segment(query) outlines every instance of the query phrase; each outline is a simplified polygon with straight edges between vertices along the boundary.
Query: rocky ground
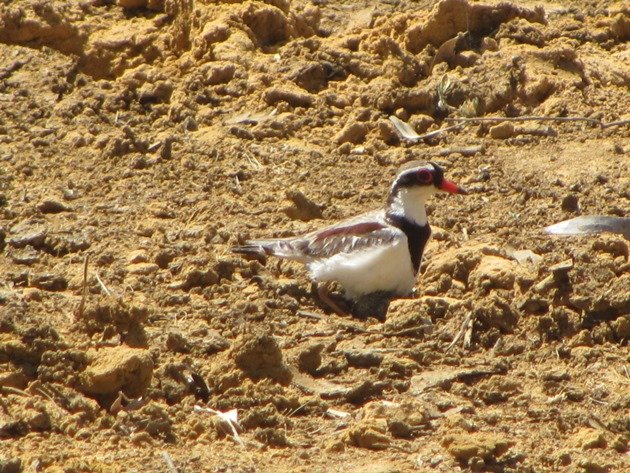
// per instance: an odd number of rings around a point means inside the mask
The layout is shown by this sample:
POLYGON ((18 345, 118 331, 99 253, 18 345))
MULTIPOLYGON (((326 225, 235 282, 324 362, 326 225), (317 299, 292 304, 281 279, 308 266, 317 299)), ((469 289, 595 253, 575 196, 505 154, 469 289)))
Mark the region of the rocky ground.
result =
POLYGON ((581 214, 627 216, 630 209, 629 131, 630 75, 630 10, 625 2, 589 0, 504 3, 465 1, 349 1, 23 0, 0 4, 0 472, 342 472, 373 473, 423 471, 618 472, 630 469, 630 273, 628 241, 615 233, 568 238, 546 236, 543 227, 581 214), (243 260, 229 249, 249 237, 285 236, 315 228, 381 205, 397 166, 412 159, 439 161, 449 177, 470 190, 470 196, 436 196, 428 207, 434 234, 424 261, 416 299, 393 301, 384 319, 336 316, 318 302, 301 266, 243 260), (393 114, 422 135, 460 122, 464 125, 412 143, 400 137, 390 118, 393 114), (455 117, 582 117, 569 121, 454 122, 455 117))

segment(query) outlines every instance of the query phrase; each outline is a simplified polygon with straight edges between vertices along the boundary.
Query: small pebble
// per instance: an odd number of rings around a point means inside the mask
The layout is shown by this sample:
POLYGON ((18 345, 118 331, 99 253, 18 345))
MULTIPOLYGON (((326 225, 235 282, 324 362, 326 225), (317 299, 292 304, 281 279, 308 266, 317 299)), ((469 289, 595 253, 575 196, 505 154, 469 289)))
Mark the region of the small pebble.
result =
POLYGON ((130 252, 127 257, 127 260, 129 264, 133 264, 144 263, 148 261, 147 253, 143 250, 136 250, 130 252))
POLYGON ((515 135, 515 128, 513 124, 509 122, 502 122, 490 128, 489 132, 491 137, 495 139, 506 139, 511 137, 515 135))
POLYGON ((36 207, 40 212, 45 213, 57 213, 69 211, 73 210, 61 202, 53 199, 46 199, 39 203, 36 207))
POLYGON ((130 274, 143 275, 148 275, 156 272, 159 270, 159 266, 154 263, 139 263, 135 264, 127 265, 126 269, 130 274))
POLYGON ((561 206, 562 210, 569 212, 578 212, 580 209, 579 201, 578 197, 574 194, 569 194, 562 199, 561 206))

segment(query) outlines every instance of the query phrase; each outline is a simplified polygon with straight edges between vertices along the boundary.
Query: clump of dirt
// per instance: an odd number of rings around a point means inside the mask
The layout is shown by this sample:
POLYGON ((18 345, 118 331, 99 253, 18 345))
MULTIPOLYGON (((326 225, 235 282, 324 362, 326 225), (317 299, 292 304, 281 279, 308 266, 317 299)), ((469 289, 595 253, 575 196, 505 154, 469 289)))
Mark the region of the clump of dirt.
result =
POLYGON ((622 3, 604 0, 531 4, 445 0, 438 2, 372 2, 127 0, 86 2, 29 0, 0 4, 0 436, 3 446, 0 470, 118 471, 122 470, 233 471, 453 471, 459 467, 476 471, 622 471, 628 451, 628 341, 630 337, 629 245, 623 234, 554 237, 541 230, 551 224, 587 214, 626 217, 629 213, 628 127, 630 10, 622 3), (438 161, 447 176, 470 191, 467 196, 435 195, 426 208, 434 235, 426 250, 415 297, 401 300, 368 299, 355 306, 364 318, 337 317, 316 300, 305 270, 294 262, 246 261, 229 251, 251 237, 289 237, 383 205, 396 167, 410 160, 438 161), (396 116, 424 137, 412 143, 400 135, 389 116, 396 116))
POLYGON ((291 381, 291 373, 283 361, 283 355, 276 339, 269 334, 257 333, 259 334, 244 335, 236 340, 231 349, 224 354, 225 362, 217 366, 218 372, 211 374, 212 384, 222 391, 241 384, 246 377, 255 381, 266 379, 285 385, 291 381))
POLYGON ((131 347, 147 347, 147 337, 143 326, 149 316, 149 308, 138 303, 131 303, 118 299, 102 297, 88 303, 81 314, 78 314, 78 323, 89 337, 100 334, 102 340, 108 340, 115 336, 119 337, 120 341, 131 347))
POLYGON ((153 362, 149 354, 144 350, 119 347, 110 347, 88 352, 89 364, 80 377, 80 388, 83 392, 96 396, 103 396, 109 398, 121 392, 130 397, 142 396, 146 391, 151 381, 153 369, 153 362))

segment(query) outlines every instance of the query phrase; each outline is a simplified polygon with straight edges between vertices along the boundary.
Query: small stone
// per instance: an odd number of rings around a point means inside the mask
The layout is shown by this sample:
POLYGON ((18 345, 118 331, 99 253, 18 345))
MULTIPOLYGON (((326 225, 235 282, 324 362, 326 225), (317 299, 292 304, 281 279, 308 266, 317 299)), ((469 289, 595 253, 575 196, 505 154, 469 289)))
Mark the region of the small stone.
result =
POLYGON ((409 114, 405 109, 401 107, 395 111, 394 115, 401 120, 405 121, 409 120, 409 114))
POLYGON ((572 259, 568 259, 554 265, 548 269, 555 275, 566 275, 574 267, 574 263, 572 259))
POLYGON ((491 460, 504 454, 510 447, 511 443, 496 435, 484 433, 468 433, 464 434, 454 434, 446 436, 442 442, 452 456, 460 461, 467 462, 475 457, 479 457, 485 460, 491 460))
POLYGON ((171 159, 172 155, 172 146, 174 141, 174 137, 168 136, 170 137, 166 137, 160 151, 160 157, 163 159, 171 159))
POLYGON ((285 102, 294 107, 302 107, 307 108, 314 105, 316 96, 295 87, 289 87, 272 87, 266 90, 263 94, 263 98, 267 104, 274 105, 280 102, 285 102))
POLYGON ((176 217, 176 213, 171 209, 167 205, 159 203, 155 203, 150 205, 149 205, 147 210, 156 218, 163 219, 173 219, 176 217))
POLYGON ((170 263, 174 260, 177 255, 175 251, 168 249, 159 251, 154 258, 154 262, 162 269, 166 269, 170 263))
MULTIPOLYGON (((13 387, 19 389, 25 389, 29 382, 28 378, 20 371, 12 371, 8 372, 0 372, 0 386, 4 386, 13 387)), ((0 473, 2 471, 0 468, 0 473)))
POLYGON ((129 264, 134 265, 132 264, 144 263, 148 261, 147 253, 143 250, 137 250, 130 252, 127 256, 127 260, 129 264))
POLYGON ((495 288, 511 289, 514 285, 516 268, 517 266, 515 262, 498 256, 484 255, 479 264, 469 275, 469 285, 474 287, 495 288))
POLYGON ((187 270, 184 274, 182 281, 174 283, 170 286, 173 289, 177 289, 188 290, 195 287, 199 287, 203 288, 214 285, 219 283, 220 277, 216 271, 210 268, 205 271, 195 268, 187 270))
POLYGON ((24 288, 22 292, 22 295, 25 301, 33 301, 38 302, 42 300, 42 292, 39 290, 35 288, 24 288))
POLYGON ((334 139, 337 144, 350 143, 357 144, 363 141, 368 132, 368 128, 365 123, 357 122, 348 125, 344 128, 336 135, 334 139))
POLYGON ((120 7, 130 9, 143 7, 147 5, 147 0, 117 0, 117 3, 120 7))
POLYGON ((360 368, 367 368, 372 367, 379 366, 383 360, 384 356, 383 354, 371 351, 372 350, 351 350, 343 352, 349 366, 360 368))
POLYGON ((511 137, 515 135, 515 129, 514 125, 510 122, 502 122, 490 128, 489 132, 491 137, 495 139, 506 139, 511 137))
POLYGON ((34 231, 26 232, 22 234, 19 234, 7 240, 7 243, 11 246, 15 248, 23 248, 26 246, 30 246, 34 248, 38 248, 43 246, 47 236, 47 232, 44 230, 36 230, 34 231))
POLYGON ((148 162, 146 157, 144 156, 137 156, 135 157, 134 157, 129 165, 130 169, 140 170, 145 169, 149 167, 149 162, 148 162))
POLYGON ((351 143, 347 142, 348 143, 344 143, 337 148, 338 153, 343 155, 347 155, 351 153, 353 148, 351 143))
POLYGON ((627 452, 628 448, 628 438, 622 434, 620 434, 615 437, 611 443, 611 447, 618 452, 621 453, 627 452))
MULTIPOLYGON (((409 328, 418 327, 417 335, 423 333, 427 334, 431 332, 433 327, 430 316, 427 312, 428 298, 420 299, 396 299, 391 302, 387 314, 387 319, 382 328, 388 332, 393 332, 409 328)), ((436 298, 431 298, 432 305, 441 306, 442 309, 437 316, 443 317, 448 309, 449 305, 446 299, 436 298)))
POLYGON ((177 332, 169 332, 167 336, 166 345, 169 350, 178 353, 188 353, 190 350, 190 346, 188 342, 181 333, 177 332))
POLYGON ((223 337, 216 331, 210 331, 206 334, 205 334, 201 343, 196 344, 196 350, 201 352, 206 355, 210 355, 226 350, 230 347, 229 341, 223 337))
POLYGON ((428 130, 430 126, 434 124, 435 120, 431 116, 423 114, 416 114, 409 119, 409 123, 417 133, 424 133, 428 130))
POLYGON ((316 93, 321 91, 326 88, 328 81, 335 66, 326 62, 318 62, 310 61, 305 63, 301 62, 298 62, 296 68, 289 74, 288 78, 302 88, 312 93, 316 93))
POLYGON ((520 264, 536 264, 540 262, 543 258, 539 255, 532 251, 527 249, 525 250, 516 250, 509 253, 509 256, 515 260, 520 264))
POLYGON ((51 421, 50 417, 47 412, 29 410, 27 414, 27 422, 29 426, 32 431, 45 431, 50 430, 51 426, 51 421))
POLYGON ((357 447, 372 450, 382 450, 388 448, 391 443, 391 439, 387 434, 387 425, 385 419, 366 419, 354 425, 345 433, 344 438, 346 442, 357 447))
POLYGON ((22 473, 22 463, 20 459, 16 457, 14 458, 4 458, 0 459, 0 473, 22 473))
POLYGON ((297 364, 299 371, 308 373, 312 375, 315 375, 322 362, 322 358, 321 354, 325 347, 324 343, 317 343, 308 346, 298 354, 297 360, 297 364))
POLYGON ((144 83, 137 91, 139 103, 152 103, 169 102, 173 90, 173 85, 171 81, 167 80, 159 80, 153 83, 144 83))
POLYGON ((539 294, 545 294, 551 290, 552 288, 556 287, 557 284, 553 276, 554 275, 550 275, 545 278, 533 286, 532 291, 539 294))
POLYGON ((630 339, 630 315, 619 316, 614 322, 613 320, 612 325, 619 340, 630 339))
POLYGON ((233 78, 235 74, 236 70, 236 65, 232 63, 228 62, 214 62, 208 68, 205 72, 205 81, 207 85, 215 85, 222 84, 230 82, 233 78))
POLYGON ((184 120, 183 125, 185 130, 188 131, 196 131, 198 128, 198 124, 194 117, 190 116, 184 120))
POLYGON ((90 365, 81 376, 81 389, 88 394, 112 394, 122 390, 126 395, 134 397, 143 395, 150 384, 153 370, 153 362, 148 350, 134 349, 121 346, 117 347, 106 348, 90 353, 91 361, 90 365))
POLYGON ((460 66, 465 68, 470 67, 476 63, 480 58, 479 54, 474 51, 470 50, 464 50, 455 55, 453 63, 454 66, 460 66))
POLYGON ((159 270, 159 266, 154 263, 136 263, 138 264, 133 264, 126 266, 126 270, 131 274, 142 275, 147 275, 155 273, 159 270))
POLYGON ((583 428, 574 435, 571 440, 572 444, 585 450, 589 449, 602 448, 606 448, 606 442, 604 434, 602 431, 597 430, 590 428, 583 428))
POLYGON ((577 195, 573 194, 569 194, 562 199, 561 206, 562 210, 569 212, 578 212, 580 209, 579 201, 577 195))
POLYGON ((498 49, 498 42, 493 38, 487 36, 483 38, 482 42, 482 46, 483 50, 493 51, 497 51, 498 49))
POLYGON ((11 254, 11 258, 14 263, 23 265, 30 266, 38 262, 40 258, 40 254, 33 250, 22 250, 11 254))
POLYGON ((599 463, 601 462, 584 458, 578 461, 577 464, 580 468, 578 471, 585 473, 608 473, 612 471, 612 465, 599 463))
POLYGON ((88 249, 91 245, 90 241, 83 235, 49 235, 45 242, 46 250, 58 256, 70 253, 74 253, 88 249))
POLYGON ((137 235, 145 237, 150 237, 155 233, 156 229, 156 228, 151 226, 147 226, 143 224, 140 224, 136 229, 136 231, 137 235))
POLYGON ((314 219, 323 218, 322 207, 311 200, 300 190, 292 190, 294 189, 286 191, 286 196, 293 204, 283 209, 283 211, 290 219, 297 220, 308 221, 314 219))
POLYGON ((62 195, 65 201, 66 200, 74 200, 78 198, 79 197, 79 193, 76 189, 64 188, 62 191, 62 195))
POLYGON ((72 209, 61 202, 57 200, 51 199, 45 199, 36 206, 39 211, 43 213, 58 213, 62 212, 71 211, 72 209))
POLYGON ((259 380, 264 378, 268 378, 286 385, 291 381, 292 375, 283 361, 283 355, 276 338, 270 335, 269 334, 249 334, 244 336, 237 340, 229 355, 234 362, 237 368, 244 372, 247 376, 255 380, 259 380))
POLYGON ((381 138, 385 143, 390 144, 394 144, 399 142, 400 138, 394 126, 390 120, 382 119, 377 122, 379 134, 381 138))
POLYGON ((371 398, 381 395, 388 384, 387 382, 372 382, 371 380, 367 379, 360 384, 353 387, 344 393, 344 398, 349 402, 355 404, 360 404, 365 402, 371 398))
POLYGON ((30 284, 35 287, 41 289, 49 291, 62 291, 68 288, 68 280, 63 276, 50 273, 44 273, 33 275, 30 279, 30 284))

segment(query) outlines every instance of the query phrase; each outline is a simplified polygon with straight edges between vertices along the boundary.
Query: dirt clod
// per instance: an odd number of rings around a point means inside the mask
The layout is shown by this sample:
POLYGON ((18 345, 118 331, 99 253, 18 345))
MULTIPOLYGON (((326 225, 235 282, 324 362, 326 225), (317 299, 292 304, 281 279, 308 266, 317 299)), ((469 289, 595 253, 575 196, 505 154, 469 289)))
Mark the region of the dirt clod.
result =
POLYGON ((492 126, 489 131, 492 138, 497 139, 505 139, 510 138, 515 135, 516 129, 512 122, 503 122, 502 123, 492 126))
MULTIPOLYGON (((614 0, 564 0, 533 2, 474 0, 406 1, 223 0, 26 0, 0 2, 0 465, 26 471, 344 471, 360 473, 423 471, 627 471, 628 345, 630 338, 630 265, 624 217, 629 216, 628 106, 630 102, 627 42, 630 33, 628 5, 614 0), (426 217, 432 229, 413 289, 403 297, 379 291, 346 303, 339 287, 333 298, 349 315, 334 314, 319 298, 302 263, 271 257, 248 261, 230 250, 250 239, 282 238, 305 233, 386 205, 397 167, 411 160, 435 161, 446 178, 469 190, 467 196, 437 192, 427 200, 426 217), (592 225, 574 237, 547 233, 544 229, 571 218, 575 227, 613 218, 615 225, 592 225), (397 133, 393 116, 429 137, 413 143, 397 133)), ((350 232, 345 238, 357 248, 364 245, 350 232)), ((410 268, 400 259, 401 275, 410 268)))
POLYGON ((71 209, 62 202, 52 199, 45 199, 37 205, 37 209, 44 214, 51 213, 51 214, 71 211, 71 209))
POLYGON ((317 204, 310 199, 300 190, 289 190, 286 194, 287 197, 293 204, 283 209, 283 210, 289 218, 296 220, 308 221, 314 219, 322 218, 322 206, 317 204))
POLYGON ((357 447, 372 450, 382 450, 387 448, 391 443, 391 438, 387 433, 387 423, 383 420, 367 420, 358 423, 348 430, 344 436, 346 442, 357 447))
POLYGON ((88 394, 97 395, 107 395, 114 394, 121 390, 127 395, 133 397, 142 396, 151 382, 153 367, 153 363, 148 353, 144 350, 121 347, 114 347, 89 352, 90 363, 81 377, 81 389, 88 394))
POLYGON ((255 380, 264 378, 268 378, 284 384, 289 382, 291 378, 290 372, 284 364, 282 352, 279 347, 275 338, 269 335, 263 334, 245 335, 236 342, 229 355, 230 359, 234 361, 235 365, 248 376, 255 380))
POLYGON ((465 463, 474 458, 478 457, 484 460, 492 460, 497 458, 507 452, 512 443, 499 436, 491 434, 477 433, 469 434, 456 434, 445 437, 442 443, 454 458, 465 463))

